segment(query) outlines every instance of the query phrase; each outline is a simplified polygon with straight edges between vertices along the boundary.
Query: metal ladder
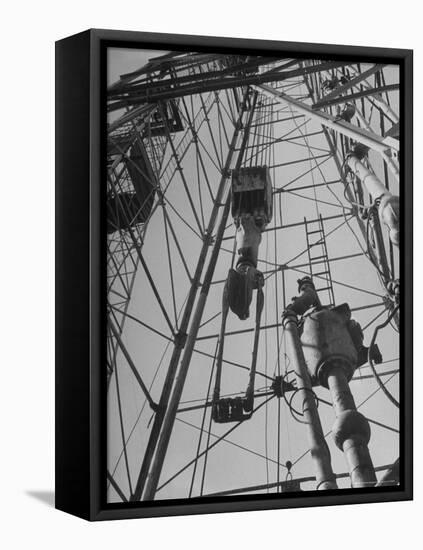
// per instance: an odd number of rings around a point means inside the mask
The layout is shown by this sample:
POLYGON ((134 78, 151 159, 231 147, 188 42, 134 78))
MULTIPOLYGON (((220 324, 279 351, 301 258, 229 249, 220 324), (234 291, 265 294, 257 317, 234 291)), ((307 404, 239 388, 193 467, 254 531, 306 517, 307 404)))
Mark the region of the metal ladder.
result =
POLYGON ((323 305, 335 306, 335 301, 330 266, 327 250, 323 219, 320 214, 317 220, 308 221, 304 217, 304 223, 306 235, 308 257, 309 261, 310 275, 315 285, 321 301, 323 305))

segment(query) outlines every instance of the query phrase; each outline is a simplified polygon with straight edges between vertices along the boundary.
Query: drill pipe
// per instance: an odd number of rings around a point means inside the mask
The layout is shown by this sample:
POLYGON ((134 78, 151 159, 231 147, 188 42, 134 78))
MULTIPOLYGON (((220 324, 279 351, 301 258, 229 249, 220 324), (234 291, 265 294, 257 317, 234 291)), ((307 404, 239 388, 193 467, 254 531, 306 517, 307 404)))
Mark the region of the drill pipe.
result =
POLYGON ((399 246, 399 197, 391 193, 376 176, 361 162, 357 156, 350 154, 347 159, 348 167, 359 177, 361 181, 366 187, 370 195, 375 199, 380 199, 379 210, 379 215, 389 230, 389 235, 390 239, 394 245, 399 246))
POLYGON ((293 365, 297 383, 297 391, 302 403, 302 412, 308 428, 308 436, 310 447, 310 453, 313 460, 316 480, 318 490, 336 489, 337 487, 335 476, 332 470, 330 452, 327 443, 325 439, 310 378, 304 356, 298 332, 297 318, 294 312, 287 309, 284 315, 283 323, 286 336, 287 346, 291 351, 290 355, 293 365))
POLYGON ((336 416, 336 420, 332 430, 334 441, 338 448, 343 451, 349 468, 352 487, 366 487, 375 485, 376 479, 374 468, 369 452, 368 445, 370 438, 370 426, 366 418, 357 410, 343 366, 334 361, 332 366, 328 366, 328 386, 331 393, 333 405, 336 416))

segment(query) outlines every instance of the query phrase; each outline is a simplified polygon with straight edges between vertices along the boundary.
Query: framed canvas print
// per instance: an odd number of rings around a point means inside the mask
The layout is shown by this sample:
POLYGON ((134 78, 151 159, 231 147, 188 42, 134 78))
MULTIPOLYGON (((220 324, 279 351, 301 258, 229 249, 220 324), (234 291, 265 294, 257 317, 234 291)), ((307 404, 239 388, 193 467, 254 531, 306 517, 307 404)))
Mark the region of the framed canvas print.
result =
POLYGON ((91 520, 402 500, 412 499, 412 51, 404 50, 94 30, 59 41, 56 46, 56 230, 57 345, 56 368, 56 507, 91 520))

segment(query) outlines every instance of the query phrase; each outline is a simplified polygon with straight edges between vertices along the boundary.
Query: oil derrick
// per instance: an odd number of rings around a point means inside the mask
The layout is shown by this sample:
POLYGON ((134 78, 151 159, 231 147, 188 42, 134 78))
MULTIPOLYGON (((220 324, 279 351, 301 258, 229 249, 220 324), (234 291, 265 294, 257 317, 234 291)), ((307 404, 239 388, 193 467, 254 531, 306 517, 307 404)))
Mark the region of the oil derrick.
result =
POLYGON ((372 442, 386 429, 392 445, 384 458, 367 456, 368 425, 362 418, 356 380, 363 379, 362 394, 375 377, 381 383, 374 399, 395 398, 397 387, 385 387, 398 368, 378 364, 380 357, 363 346, 363 336, 353 319, 359 319, 366 344, 375 351, 376 340, 384 349, 385 361, 396 360, 394 344, 388 353, 377 336, 382 329, 394 333, 399 315, 398 240, 398 123, 395 119, 395 101, 386 101, 395 94, 394 83, 385 83, 383 66, 361 66, 356 63, 169 51, 119 78, 108 90, 107 230, 108 234, 108 414, 110 447, 117 450, 108 459, 108 497, 111 502, 228 495, 262 491, 336 490, 350 474, 354 486, 375 481, 372 471, 391 482, 398 477, 393 467, 397 426, 382 427, 363 411, 372 428, 372 442), (334 429, 341 452, 330 452, 325 436, 333 426, 332 404, 337 418, 334 429), (297 300, 290 301, 288 291, 301 276, 297 300), (294 398, 302 423, 295 423, 291 408, 294 398), (322 400, 326 387, 331 392, 333 404, 322 400), (238 472, 251 471, 247 487, 238 472), (329 326, 338 335, 333 339, 324 329, 329 326), (343 453, 350 468, 345 473, 343 453), (318 408, 327 406, 328 417, 318 408))

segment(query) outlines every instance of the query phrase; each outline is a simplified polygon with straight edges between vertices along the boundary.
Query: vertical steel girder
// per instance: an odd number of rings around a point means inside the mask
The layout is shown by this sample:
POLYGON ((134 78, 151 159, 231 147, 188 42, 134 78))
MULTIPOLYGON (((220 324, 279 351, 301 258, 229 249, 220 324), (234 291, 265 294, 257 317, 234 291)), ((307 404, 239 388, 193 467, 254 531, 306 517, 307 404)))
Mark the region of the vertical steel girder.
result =
POLYGON ((158 439, 156 451, 146 483, 143 500, 154 500, 155 495, 171 435, 176 415, 186 378, 201 321, 220 248, 230 209, 230 194, 228 194, 216 236, 212 253, 206 274, 203 282, 202 287, 181 361, 175 380, 173 388, 164 417, 161 433, 158 439))
POLYGON ((176 413, 182 392, 206 300, 223 234, 229 212, 230 202, 230 194, 228 196, 219 226, 212 254, 191 325, 188 337, 186 333, 205 261, 229 176, 230 167, 234 157, 236 147, 242 126, 242 120, 245 108, 245 102, 243 102, 235 128, 217 192, 196 271, 192 283, 183 319, 180 326, 180 337, 176 341, 159 404, 159 411, 156 415, 152 431, 144 458, 137 484, 132 500, 153 500, 157 487, 175 419, 176 413), (177 368, 183 349, 184 351, 178 373, 177 368))

